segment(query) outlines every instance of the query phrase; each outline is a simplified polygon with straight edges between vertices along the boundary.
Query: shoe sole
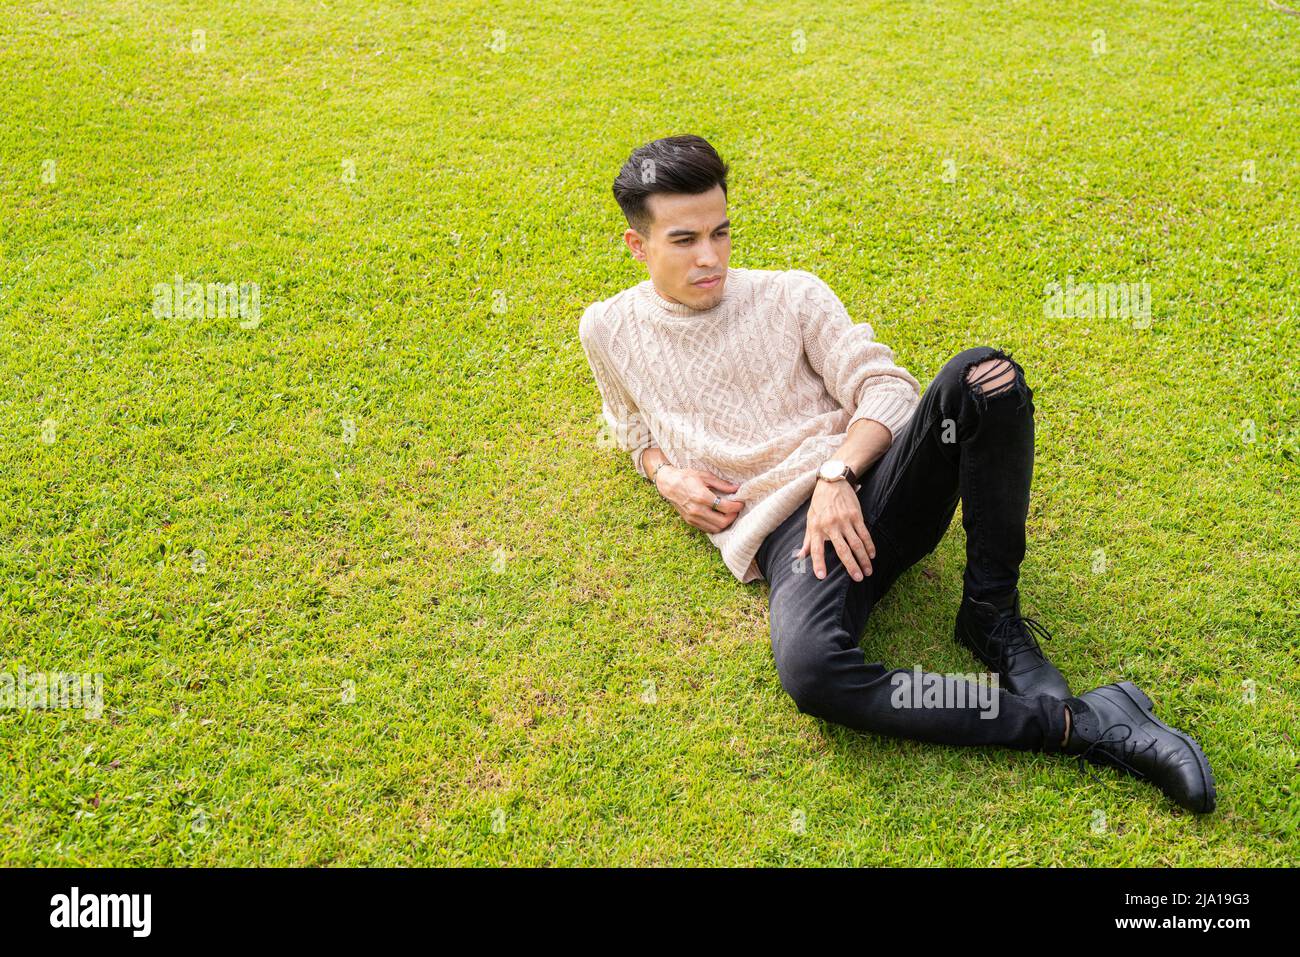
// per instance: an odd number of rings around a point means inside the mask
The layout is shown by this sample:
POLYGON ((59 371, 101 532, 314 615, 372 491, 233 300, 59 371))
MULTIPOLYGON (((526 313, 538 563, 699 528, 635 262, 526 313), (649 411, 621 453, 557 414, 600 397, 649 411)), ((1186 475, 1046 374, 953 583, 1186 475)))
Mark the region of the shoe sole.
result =
POLYGON ((1164 730, 1172 734, 1187 744, 1196 757, 1206 791, 1206 803, 1202 809, 1192 809, 1197 813, 1209 813, 1217 806, 1217 796, 1214 778, 1207 759, 1199 745, 1188 735, 1168 725, 1154 715, 1154 702, 1131 681, 1124 681, 1116 684, 1139 708, 1147 719, 1164 730))

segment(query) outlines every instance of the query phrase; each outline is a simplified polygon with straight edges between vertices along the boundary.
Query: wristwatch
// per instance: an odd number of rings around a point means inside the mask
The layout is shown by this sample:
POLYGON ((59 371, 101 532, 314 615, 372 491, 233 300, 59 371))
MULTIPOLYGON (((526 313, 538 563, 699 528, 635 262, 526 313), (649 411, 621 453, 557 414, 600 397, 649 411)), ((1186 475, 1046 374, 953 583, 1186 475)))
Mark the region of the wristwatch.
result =
POLYGON ((856 487, 858 483, 858 478, 848 464, 839 459, 829 459, 821 466, 818 473, 819 478, 832 482, 836 481, 847 480, 852 486, 856 487))

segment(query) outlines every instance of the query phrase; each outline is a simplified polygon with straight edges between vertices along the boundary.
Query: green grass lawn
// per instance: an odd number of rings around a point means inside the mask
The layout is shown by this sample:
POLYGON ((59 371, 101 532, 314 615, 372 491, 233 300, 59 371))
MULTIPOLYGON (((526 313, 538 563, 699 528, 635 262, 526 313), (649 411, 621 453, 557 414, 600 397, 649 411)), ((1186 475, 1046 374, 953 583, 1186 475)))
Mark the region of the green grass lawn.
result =
MULTIPOLYGON (((103 673, 103 718, 68 710, 0 709, 0 861, 9 864, 1057 864, 1282 864, 1300 857, 1300 481, 1298 154, 1300 19, 1252 2, 851 4, 347 3, 9 3, 0 17, 0 588, 0 671, 103 673), (815 271, 923 383, 959 348, 988 343, 1011 350, 1036 391, 1038 453, 1023 590, 1027 608, 1054 631, 1046 649, 1078 691, 1127 676, 1151 694, 1162 718, 1196 735, 1216 771, 1220 808, 1207 818, 1184 813, 1148 784, 1049 755, 932 746, 865 735, 800 714, 779 684, 769 646, 765 584, 739 585, 703 533, 688 527, 598 434, 600 400, 576 334, 582 308, 645 277, 623 248, 610 182, 633 146, 683 131, 706 136, 732 165, 733 266, 815 271), (1073 281, 1150 283, 1151 322, 1046 315, 1045 285, 1073 281), (259 285, 260 318, 155 316, 153 288, 182 280, 259 285)), ((901 579, 870 622, 862 644, 870 659, 953 672, 976 667, 951 636, 963 561, 957 522, 941 548, 901 579)))

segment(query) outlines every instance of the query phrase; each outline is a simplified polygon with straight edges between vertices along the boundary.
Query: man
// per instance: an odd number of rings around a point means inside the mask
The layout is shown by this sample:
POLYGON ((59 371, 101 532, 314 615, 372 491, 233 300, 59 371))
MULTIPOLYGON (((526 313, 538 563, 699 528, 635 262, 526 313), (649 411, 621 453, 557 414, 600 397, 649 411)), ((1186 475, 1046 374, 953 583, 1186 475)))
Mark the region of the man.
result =
POLYGON ((987 745, 1070 754, 1147 778, 1179 804, 1199 814, 1213 811, 1216 799, 1211 769, 1197 742, 1154 717, 1150 698, 1129 681, 1075 695, 1037 642, 1043 627, 1021 615, 1018 590, 1034 452, 1034 405, 1021 366, 996 348, 971 348, 951 358, 925 392, 864 323, 854 323, 829 287, 809 272, 731 268, 726 164, 700 136, 674 136, 635 149, 614 182, 614 194, 627 220, 626 245, 650 278, 586 309, 578 331, 602 397, 602 412, 619 445, 687 523, 706 532, 739 581, 768 580, 771 645, 781 683, 801 711, 863 731, 953 745, 987 745), (867 663, 858 643, 870 611, 900 574, 936 547, 961 500, 967 560, 954 636, 991 670, 989 695, 961 677, 867 663))

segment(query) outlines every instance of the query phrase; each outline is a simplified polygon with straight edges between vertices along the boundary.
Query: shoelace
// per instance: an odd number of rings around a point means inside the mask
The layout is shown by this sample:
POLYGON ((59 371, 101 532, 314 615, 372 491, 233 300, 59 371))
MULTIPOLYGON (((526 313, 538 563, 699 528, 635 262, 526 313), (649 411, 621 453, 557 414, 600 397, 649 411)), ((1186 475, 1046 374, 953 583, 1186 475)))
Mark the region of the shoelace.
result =
MULTIPOLYGON (((1102 779, 1087 766, 1086 759, 1096 748, 1114 763, 1120 766, 1138 778, 1145 780, 1147 777, 1123 759, 1135 757, 1138 752, 1148 750, 1157 743, 1153 737, 1145 747, 1139 748, 1135 742, 1129 742, 1133 732, 1130 724, 1116 723, 1107 728, 1077 756, 1079 771, 1086 773, 1099 783, 1102 779), (1123 737, 1110 739, 1106 737, 1112 730, 1123 729, 1126 733, 1123 737)), ((1072 728, 1071 736, 1075 735, 1072 728)))
POLYGON ((1043 655, 1035 635, 1041 636, 1044 641, 1051 639, 1050 632, 1033 617, 1011 616, 998 621, 990 633, 990 639, 1000 646, 998 663, 1000 671, 1009 671, 1010 660, 1013 655, 1030 651, 1043 655))

